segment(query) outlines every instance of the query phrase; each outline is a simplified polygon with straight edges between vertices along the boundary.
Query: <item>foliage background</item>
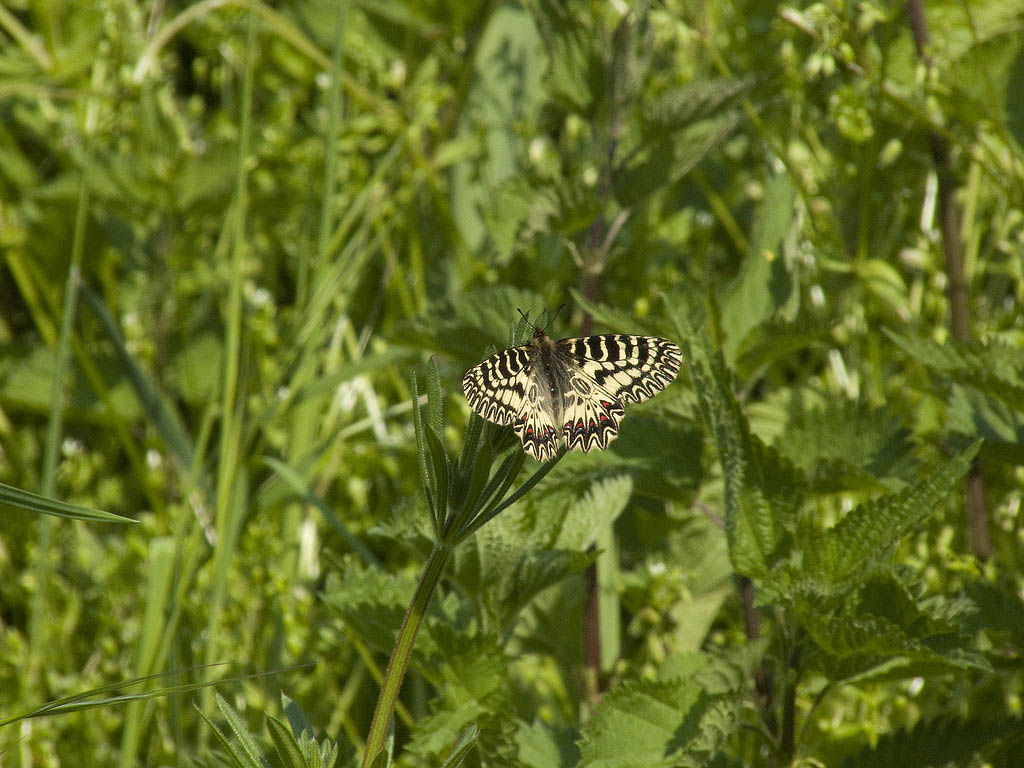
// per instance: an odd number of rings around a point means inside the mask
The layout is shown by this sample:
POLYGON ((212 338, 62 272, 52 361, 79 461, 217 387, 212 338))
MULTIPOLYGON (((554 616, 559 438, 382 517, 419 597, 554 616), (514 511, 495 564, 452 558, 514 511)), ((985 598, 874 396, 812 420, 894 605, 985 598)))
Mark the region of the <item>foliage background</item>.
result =
POLYGON ((536 491, 458 550, 418 643, 395 731, 403 764, 439 764, 469 723, 480 729, 466 760, 489 765, 786 764, 1007 764, 1020 744, 1022 604, 1021 470, 1024 67, 1020 3, 928 3, 931 67, 919 57, 901 4, 423 2, 278 4, 17 0, 0 9, 0 482, 137 519, 136 525, 72 522, 4 506, 0 568, 0 760, 15 766, 215 764, 226 749, 194 709, 271 744, 276 715, 340 744, 339 765, 356 759, 369 726, 382 669, 430 540, 413 436, 409 368, 433 354, 440 371, 449 451, 457 454, 468 412, 458 381, 490 346, 506 345, 519 308, 537 313, 570 303, 552 333, 655 332, 693 345, 681 380, 656 400, 633 409, 608 453, 567 456, 536 491), (957 213, 971 340, 951 339, 944 201, 957 213), (167 695, 18 720, 45 702, 184 668, 134 687, 167 695), (584 668, 585 567, 597 557, 602 661, 596 681, 584 668), (825 529, 841 520, 835 552, 852 551, 873 520, 888 523, 839 587, 825 529), (969 533, 964 488, 983 489, 986 537, 969 533), (167 690, 227 675, 219 708, 212 689, 167 690), (985 440, 967 487, 964 447, 985 440), (643 732, 627 714, 656 711, 664 718, 643 732), (757 560, 743 545, 770 540, 780 547, 757 560), (315 663, 242 682, 240 675, 315 663), (736 521, 761 524, 746 540, 736 521))

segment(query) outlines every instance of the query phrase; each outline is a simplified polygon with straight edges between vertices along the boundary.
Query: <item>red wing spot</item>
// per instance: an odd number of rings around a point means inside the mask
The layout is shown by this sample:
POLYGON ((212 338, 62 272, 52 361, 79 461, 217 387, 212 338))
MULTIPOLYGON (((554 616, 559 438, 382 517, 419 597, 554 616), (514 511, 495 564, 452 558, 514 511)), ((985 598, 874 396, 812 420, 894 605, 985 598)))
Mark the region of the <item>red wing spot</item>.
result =
POLYGON ((595 426, 595 423, 593 419, 591 419, 589 423, 589 426, 592 430, 595 426))
POLYGON ((527 427, 526 434, 532 436, 534 432, 533 428, 531 427, 527 427))
POLYGON ((606 415, 605 414, 601 414, 600 417, 599 416, 601 422, 605 422, 608 420, 606 415))

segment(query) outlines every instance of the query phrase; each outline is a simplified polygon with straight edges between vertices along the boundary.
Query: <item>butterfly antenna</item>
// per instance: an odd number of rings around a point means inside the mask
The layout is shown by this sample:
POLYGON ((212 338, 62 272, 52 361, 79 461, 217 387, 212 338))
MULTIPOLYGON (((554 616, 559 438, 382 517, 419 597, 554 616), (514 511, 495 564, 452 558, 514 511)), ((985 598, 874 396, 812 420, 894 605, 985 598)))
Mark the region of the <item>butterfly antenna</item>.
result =
POLYGON ((558 308, 552 317, 548 325, 550 326, 558 316, 563 308, 567 306, 564 302, 558 308))
POLYGON ((531 324, 529 319, 528 314, 524 314, 522 310, 518 308, 517 309, 517 310, 523 319, 527 324, 531 324))

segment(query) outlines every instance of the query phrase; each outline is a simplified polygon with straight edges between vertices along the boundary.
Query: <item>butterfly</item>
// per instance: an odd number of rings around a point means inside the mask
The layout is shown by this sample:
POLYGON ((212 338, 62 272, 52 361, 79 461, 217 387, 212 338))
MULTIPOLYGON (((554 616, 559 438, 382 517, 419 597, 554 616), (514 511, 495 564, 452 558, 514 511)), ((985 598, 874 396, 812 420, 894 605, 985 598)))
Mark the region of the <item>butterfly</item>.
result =
POLYGON ((605 449, 618 433, 620 420, 625 416, 624 403, 642 401, 660 392, 676 378, 681 362, 680 349, 675 343, 660 337, 611 334, 553 340, 535 324, 532 343, 500 351, 469 370, 461 382, 470 408, 488 421, 512 426, 525 451, 539 461, 551 458, 557 451, 563 437, 569 448, 586 452, 596 448, 605 449))

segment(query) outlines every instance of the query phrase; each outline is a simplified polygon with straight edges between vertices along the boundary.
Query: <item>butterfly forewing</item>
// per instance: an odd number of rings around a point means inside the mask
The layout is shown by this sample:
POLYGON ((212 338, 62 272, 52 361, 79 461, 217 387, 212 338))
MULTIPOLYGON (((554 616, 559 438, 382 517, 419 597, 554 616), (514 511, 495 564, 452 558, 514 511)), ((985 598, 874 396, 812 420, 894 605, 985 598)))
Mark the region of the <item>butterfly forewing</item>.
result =
POLYGON ((467 372, 462 381, 463 390, 471 408, 485 419, 500 425, 511 425, 521 421, 520 414, 526 402, 527 389, 532 382, 530 360, 531 346, 517 346, 495 354, 467 372))
POLYGON ((625 402, 640 402, 657 394, 675 379, 681 362, 680 349, 673 342, 657 337, 610 334, 560 340, 557 347, 582 370, 583 374, 625 402))
POLYGON ((539 460, 551 458, 557 450, 560 437, 564 437, 569 448, 586 451, 596 448, 604 449, 618 433, 619 422, 624 415, 623 402, 640 402, 663 390, 676 377, 681 361, 679 348, 672 342, 661 338, 612 334, 552 341, 537 327, 532 344, 508 349, 494 355, 468 371, 463 380, 463 388, 471 408, 483 417, 498 424, 511 424, 527 452, 539 460))

